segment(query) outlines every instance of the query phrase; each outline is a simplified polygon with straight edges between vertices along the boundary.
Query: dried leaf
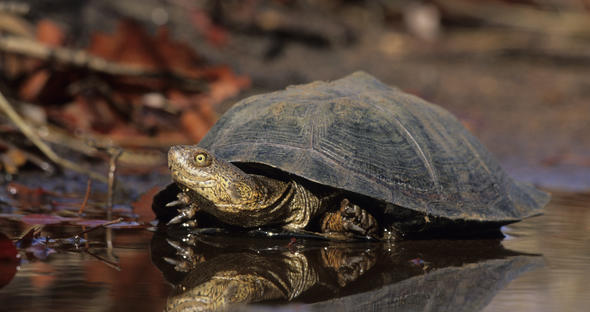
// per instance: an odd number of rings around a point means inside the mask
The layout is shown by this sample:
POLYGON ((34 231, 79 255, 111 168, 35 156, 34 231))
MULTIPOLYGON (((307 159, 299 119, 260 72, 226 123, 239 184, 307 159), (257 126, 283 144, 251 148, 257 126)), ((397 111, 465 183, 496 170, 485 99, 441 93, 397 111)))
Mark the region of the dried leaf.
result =
POLYGON ((206 118, 199 112, 194 110, 189 110, 191 111, 186 111, 182 114, 181 123, 185 131, 194 142, 199 142, 204 136, 208 131, 212 124, 212 122, 206 118))
POLYGON ((153 202, 153 198, 159 191, 161 187, 155 186, 140 196, 140 198, 135 202, 132 205, 134 211, 139 217, 139 221, 145 222, 149 222, 155 219, 155 215, 151 208, 152 202, 153 202))
POLYGON ((36 36, 38 41, 46 45, 51 46, 61 46, 65 41, 66 36, 59 26, 55 23, 47 19, 42 19, 44 20, 39 21, 37 25, 36 36))
POLYGON ((216 105, 229 98, 236 96, 242 90, 249 87, 251 82, 249 78, 244 76, 238 76, 227 67, 223 66, 209 69, 208 73, 210 84, 208 95, 212 105, 216 105))
POLYGON ((127 20, 123 20, 118 26, 115 33, 111 35, 96 33, 92 35, 90 44, 87 50, 90 53, 108 60, 129 64, 141 65, 147 68, 161 68, 161 60, 158 60, 153 53, 153 45, 152 41, 142 28, 137 23, 127 20))
POLYGON ((47 70, 41 70, 36 72, 29 76, 21 86, 19 91, 19 95, 21 99, 31 102, 36 100, 39 96, 43 90, 50 78, 50 72, 47 70))
POLYGON ((13 175, 18 173, 18 168, 25 164, 27 162, 27 158, 25 154, 20 150, 16 148, 10 148, 5 152, 0 155, 0 163, 5 172, 9 174, 13 175))
POLYGON ((221 27, 214 24, 211 20, 209 16, 206 11, 200 10, 193 10, 191 16, 191 21, 197 30, 211 43, 217 46, 222 46, 226 44, 228 39, 228 35, 226 31, 221 27))
POLYGON ((12 280, 16 273, 19 262, 17 256, 17 251, 16 247, 12 241, 7 236, 0 232, 0 289, 6 285, 12 280))

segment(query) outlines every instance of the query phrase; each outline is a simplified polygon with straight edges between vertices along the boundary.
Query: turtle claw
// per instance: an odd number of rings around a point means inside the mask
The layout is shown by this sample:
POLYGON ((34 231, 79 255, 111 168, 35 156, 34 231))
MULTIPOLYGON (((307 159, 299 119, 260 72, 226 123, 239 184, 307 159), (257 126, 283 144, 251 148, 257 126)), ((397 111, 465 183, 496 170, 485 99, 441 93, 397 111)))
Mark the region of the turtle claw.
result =
POLYGON ((190 220, 186 222, 190 223, 189 224, 188 227, 192 227, 193 220, 191 220, 195 215, 197 211, 198 210, 196 206, 192 205, 186 208, 178 209, 179 214, 167 222, 167 225, 176 224, 180 223, 186 220, 190 220))
POLYGON ((189 259, 194 257, 194 253, 192 248, 182 246, 178 243, 169 239, 167 239, 168 244, 176 250, 176 254, 184 259, 189 259))
POLYGON ((373 236, 378 233, 378 224, 374 217, 369 213, 365 210, 361 208, 357 205, 350 203, 348 199, 343 199, 341 203, 340 214, 342 218, 342 225, 344 229, 357 234, 373 236))
POLYGON ((184 215, 180 214, 179 214, 167 222, 167 225, 177 224, 182 222, 185 218, 184 215))
POLYGON ((165 207, 169 207, 180 206, 186 204, 182 201, 180 200, 176 200, 171 202, 170 202, 165 205, 165 207))
POLYGON ((192 268, 191 267, 189 262, 187 261, 181 261, 167 257, 163 257, 162 259, 166 262, 174 266, 174 269, 178 272, 190 272, 192 268))
POLYGON ((176 254, 178 257, 178 259, 166 257, 163 257, 163 260, 169 264, 174 265, 174 269, 179 272, 188 272, 192 270, 196 265, 204 261, 204 257, 201 255, 195 253, 194 249, 189 246, 184 246, 180 243, 166 238, 167 243, 176 250, 176 254))
POLYGON ((190 197, 186 194, 182 192, 179 192, 177 195, 177 200, 175 200, 166 204, 165 207, 184 206, 186 206, 190 204, 190 197))

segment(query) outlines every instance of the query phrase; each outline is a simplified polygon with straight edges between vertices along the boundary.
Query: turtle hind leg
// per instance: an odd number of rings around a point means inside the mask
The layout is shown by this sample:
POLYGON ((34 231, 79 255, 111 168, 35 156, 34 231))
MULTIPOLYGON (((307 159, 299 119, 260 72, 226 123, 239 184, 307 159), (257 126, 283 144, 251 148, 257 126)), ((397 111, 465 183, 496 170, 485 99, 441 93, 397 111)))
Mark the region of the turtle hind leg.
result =
POLYGON ((321 222, 321 231, 325 233, 337 232, 338 233, 348 233, 373 237, 377 237, 379 230, 379 225, 375 218, 367 211, 357 205, 353 204, 346 198, 341 201, 339 210, 332 212, 327 212, 324 216, 321 222))

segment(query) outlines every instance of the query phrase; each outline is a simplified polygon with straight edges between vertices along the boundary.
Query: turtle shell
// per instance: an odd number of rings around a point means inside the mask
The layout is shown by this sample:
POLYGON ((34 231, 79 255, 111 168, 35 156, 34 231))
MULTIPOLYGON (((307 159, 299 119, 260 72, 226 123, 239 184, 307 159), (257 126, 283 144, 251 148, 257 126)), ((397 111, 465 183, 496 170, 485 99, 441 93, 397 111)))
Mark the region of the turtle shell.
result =
POLYGON ((218 157, 232 162, 261 163, 321 184, 357 193, 430 215, 457 220, 512 222, 539 213, 550 197, 546 194, 527 184, 518 182, 509 177, 490 153, 452 114, 440 107, 386 85, 364 72, 357 72, 333 82, 317 82, 289 87, 284 90, 250 97, 239 102, 223 115, 199 144, 218 157))

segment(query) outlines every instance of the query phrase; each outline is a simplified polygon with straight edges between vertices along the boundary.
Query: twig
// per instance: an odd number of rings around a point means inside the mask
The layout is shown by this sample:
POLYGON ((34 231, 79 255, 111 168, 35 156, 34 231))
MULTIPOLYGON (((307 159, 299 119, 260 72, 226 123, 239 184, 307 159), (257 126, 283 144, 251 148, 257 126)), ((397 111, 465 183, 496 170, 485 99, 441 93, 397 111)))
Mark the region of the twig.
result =
POLYGON ((122 149, 116 147, 112 147, 108 149, 110 156, 109 162, 108 181, 107 205, 107 220, 110 220, 112 217, 113 203, 114 191, 116 180, 117 159, 122 155, 122 149))
POLYGON ((103 182, 107 182, 107 179, 102 174, 92 171, 59 156, 44 142, 40 138, 37 134, 21 117, 12 107, 8 101, 0 91, 0 110, 2 110, 29 140, 53 162, 65 168, 89 175, 92 178, 103 182))
POLYGON ((87 204, 87 202, 89 198, 91 188, 92 180, 88 178, 87 185, 85 196, 78 212, 78 215, 81 215, 83 212, 87 204))
POLYGON ((98 225, 82 231, 74 235, 74 237, 79 236, 83 234, 85 234, 100 228, 105 228, 109 225, 110 225, 122 222, 123 220, 123 218, 119 218, 114 220, 113 220, 100 225, 98 225))

